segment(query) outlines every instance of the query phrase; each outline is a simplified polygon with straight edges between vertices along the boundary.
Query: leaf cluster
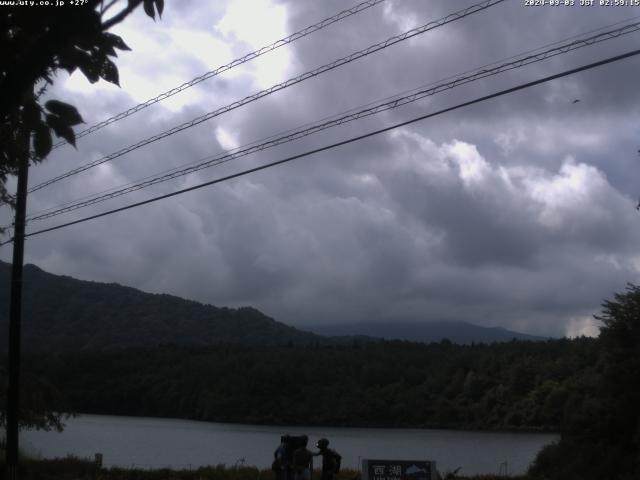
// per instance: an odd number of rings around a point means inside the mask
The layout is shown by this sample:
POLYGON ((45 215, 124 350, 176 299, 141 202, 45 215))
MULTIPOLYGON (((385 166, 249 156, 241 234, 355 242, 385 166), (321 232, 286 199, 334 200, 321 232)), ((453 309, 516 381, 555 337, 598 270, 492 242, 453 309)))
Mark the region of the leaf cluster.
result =
POLYGON ((593 480, 601 478, 627 480, 640 478, 640 287, 629 283, 626 292, 615 294, 614 299, 605 301, 601 315, 595 317, 602 322, 599 340, 600 350, 597 377, 589 384, 582 386, 581 393, 583 401, 571 406, 571 414, 558 443, 544 449, 533 466, 532 473, 541 478, 593 480))
POLYGON ((75 146, 75 138, 73 127, 83 122, 82 117, 74 106, 58 100, 51 100, 42 105, 41 98, 60 70, 72 73, 79 69, 90 82, 94 83, 101 79, 119 85, 118 70, 113 60, 117 55, 117 50, 130 50, 121 37, 106 31, 121 21, 141 4, 148 15, 153 18, 163 12, 164 0, 141 0, 113 1, 106 5, 103 0, 88 0, 84 5, 71 8, 49 8, 46 15, 34 13, 32 8, 7 7, 7 13, 0 17, 0 200, 13 205, 13 200, 4 187, 8 176, 16 174, 20 163, 26 161, 42 161, 52 149, 52 133, 75 146), (115 6, 122 6, 121 10, 110 18, 107 12, 115 6))
MULTIPOLYGON (((43 378, 27 372, 22 377, 20 385, 21 410, 19 421, 20 428, 27 429, 52 430, 63 431, 63 421, 71 415, 63 412, 69 410, 59 390, 50 382, 43 378), (51 409, 51 405, 58 405, 59 409, 55 411, 51 409)), ((0 398, 0 425, 6 425, 6 395, 0 398)), ((6 392, 8 378, 4 365, 0 369, 0 383, 6 392)))

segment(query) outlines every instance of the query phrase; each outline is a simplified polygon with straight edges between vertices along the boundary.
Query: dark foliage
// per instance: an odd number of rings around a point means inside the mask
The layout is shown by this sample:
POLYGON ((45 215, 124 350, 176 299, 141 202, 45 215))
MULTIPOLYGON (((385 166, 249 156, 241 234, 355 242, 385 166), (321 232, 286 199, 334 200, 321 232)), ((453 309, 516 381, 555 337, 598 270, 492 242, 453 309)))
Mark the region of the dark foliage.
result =
MULTIPOLYGON (((63 412, 69 412, 70 408, 57 388, 48 381, 29 372, 22 374, 20 386, 21 409, 19 423, 20 428, 63 431, 63 422, 71 415, 63 412), (56 411, 51 410, 51 405, 56 405, 56 411)), ((3 394, 0 398, 0 425, 6 425, 6 406, 7 396, 3 394)), ((0 386, 6 393, 8 378, 6 372, 5 361, 0 368, 0 386)))
MULTIPOLYGON (((32 265, 26 265, 25 270, 23 320, 22 325, 23 347, 24 351, 103 351, 135 346, 155 346, 169 343, 202 346, 220 342, 242 343, 250 345, 262 345, 309 344, 322 341, 321 337, 282 324, 252 308, 219 308, 167 295, 150 294, 131 288, 118 285, 76 280, 70 277, 51 275, 32 265)), ((0 352, 6 348, 10 264, 0 262, 0 352)))
POLYGON ((56 100, 50 100, 42 104, 40 99, 47 86, 52 84, 58 71, 63 70, 70 74, 79 69, 92 84, 101 79, 119 85, 118 70, 113 60, 117 55, 116 50, 129 50, 123 39, 106 31, 121 21, 140 5, 144 6, 145 12, 152 18, 162 13, 165 0, 134 0, 107 2, 103 0, 86 0, 83 5, 52 8, 31 8, 4 6, 0 21, 0 201, 13 205, 14 199, 7 191, 5 185, 8 176, 17 174, 19 164, 25 161, 41 162, 52 150, 52 133, 75 146, 74 127, 84 121, 75 106, 56 100), (114 7, 120 9, 114 16, 106 12, 114 7))
POLYGON ((563 429, 560 442, 544 449, 530 472, 540 478, 570 480, 574 479, 587 480, 595 479, 628 480, 640 478, 640 286, 629 285, 627 292, 615 295, 615 300, 604 302, 602 315, 597 317, 603 324, 598 342, 601 353, 597 365, 597 375, 582 390, 581 398, 571 405, 571 412, 563 429))
MULTIPOLYGON (((118 84, 118 70, 112 59, 117 56, 116 50, 129 50, 123 40, 107 30, 125 19, 134 10, 142 4, 148 16, 155 18, 155 12, 161 15, 165 0, 128 0, 124 1, 85 0, 82 5, 49 8, 45 6, 27 8, 23 5, 3 6, 0 18, 0 202, 15 206, 15 198, 6 191, 7 176, 17 175, 20 166, 25 167, 31 162, 40 162, 48 155, 53 146, 52 133, 75 146, 74 126, 84 122, 76 107, 52 98, 44 103, 41 98, 59 70, 64 70, 70 74, 79 69, 92 84, 101 79, 118 84), (113 16, 107 13, 112 8, 119 9, 113 16)), ((22 426, 60 429, 61 416, 48 408, 56 396, 56 390, 40 378, 26 376, 20 386, 22 397, 20 421, 22 426)), ((9 305, 8 298, 9 292, 8 283, 2 287, 2 309, 9 305)), ((7 332, 6 321, 8 314, 3 311, 2 333, 7 332)), ((5 422, 4 395, 0 423, 5 422)), ((5 232, 0 226, 0 235, 5 232)), ((6 347, 6 339, 1 346, 6 347)))
POLYGON ((175 417, 239 423, 411 427, 443 427, 473 429, 537 429, 555 430, 564 426, 571 415, 571 406, 580 400, 580 390, 590 382, 597 359, 597 342, 591 338, 542 342, 516 342, 488 345, 458 346, 445 342, 428 345, 405 342, 368 343, 363 345, 300 347, 251 347, 236 345, 221 345, 206 348, 167 346, 150 349, 133 349, 107 353, 84 353, 28 356, 25 360, 26 370, 46 379, 58 387, 74 411, 90 413, 175 417))

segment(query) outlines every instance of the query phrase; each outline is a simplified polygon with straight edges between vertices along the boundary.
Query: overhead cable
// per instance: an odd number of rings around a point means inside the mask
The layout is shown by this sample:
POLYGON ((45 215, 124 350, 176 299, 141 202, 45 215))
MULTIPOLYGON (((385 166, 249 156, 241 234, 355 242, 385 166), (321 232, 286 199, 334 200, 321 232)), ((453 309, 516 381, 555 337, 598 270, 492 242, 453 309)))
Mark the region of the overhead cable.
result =
MULTIPOLYGON (((123 119, 152 105, 168 98, 193 86, 204 81, 286 45, 339 21, 379 4, 386 0, 367 0, 349 9, 344 10, 315 24, 306 27, 292 34, 234 60, 227 64, 218 67, 150 99, 76 133, 76 139, 83 137, 99 130, 106 126, 123 119)), ((53 145, 53 149, 68 143, 63 140, 53 145)))
POLYGON ((34 192, 68 177, 75 175, 124 155, 149 144, 207 121, 222 114, 238 108, 259 99, 349 63, 395 44, 483 10, 505 1, 506 0, 486 0, 479 3, 453 13, 419 27, 411 29, 405 32, 378 43, 290 79, 225 106, 181 124, 163 132, 138 142, 106 156, 66 172, 30 188, 29 193, 34 192))
POLYGON ((47 228, 27 233, 24 237, 29 237, 53 231, 131 209, 219 183, 244 176, 259 171, 341 146, 352 143, 433 117, 518 91, 522 90, 560 78, 632 57, 640 54, 640 48, 629 52, 585 65, 510 88, 431 113, 427 114, 377 130, 292 156, 230 175, 183 189, 111 210, 47 228))
POLYGON ((491 76, 545 60, 566 53, 640 30, 640 22, 639 22, 568 43, 489 68, 481 68, 473 73, 401 96, 392 97, 376 104, 372 104, 363 109, 296 129, 279 136, 271 137, 262 143, 252 144, 202 159, 198 163, 173 169, 137 182, 80 200, 55 207, 31 215, 27 218, 29 222, 46 219, 111 199, 220 164, 254 153, 308 136, 327 129, 402 106, 441 92, 491 76))

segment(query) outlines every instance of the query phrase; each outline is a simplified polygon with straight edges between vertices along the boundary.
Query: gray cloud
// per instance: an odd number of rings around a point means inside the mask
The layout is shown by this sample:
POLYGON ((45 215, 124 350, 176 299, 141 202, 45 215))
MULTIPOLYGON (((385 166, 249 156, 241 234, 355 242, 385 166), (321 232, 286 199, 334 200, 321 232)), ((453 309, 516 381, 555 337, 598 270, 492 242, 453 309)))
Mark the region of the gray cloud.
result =
MULTIPOLYGON (((434 118, 400 130, 176 198, 28 240, 27 259, 50 271, 98 281, 114 281, 151 291, 170 293, 218 305, 252 305, 290 324, 380 319, 395 320, 457 319, 548 335, 586 332, 602 300, 640 277, 640 223, 634 208, 638 189, 638 61, 633 59, 434 118)), ((225 142, 239 145, 622 19, 629 13, 613 8, 524 8, 520 1, 505 4, 429 33, 259 101, 33 195, 29 202, 32 212, 225 150, 225 142)), ((279 58, 288 60, 268 73, 268 62, 205 82, 166 105, 159 104, 80 141, 78 151, 65 147, 32 171, 31 185, 261 89, 261 72, 284 79, 450 12, 451 2, 391 1, 284 48, 279 58)), ((226 12, 226 2, 215 2, 206 9, 168 6, 164 20, 153 25, 141 14, 127 21, 121 33, 135 50, 120 59, 124 89, 81 87, 62 78, 52 95, 77 103, 89 124, 131 106, 146 89, 159 89, 176 76, 175 84, 201 74, 213 60, 196 40, 209 38, 222 63, 252 47, 242 28, 224 33, 215 27, 226 12), (159 55, 135 55, 156 48, 159 55), (136 84, 138 76, 151 83, 136 84)), ((344 126, 38 225, 45 226, 180 188, 336 141, 630 49, 634 35, 475 83, 382 115, 344 126)), ((282 0, 273 5, 285 12, 288 33, 345 8, 343 1, 298 2, 282 0)), ((473 3, 456 1, 456 9, 473 3)), ((11 258, 6 247, 0 257, 11 258)))

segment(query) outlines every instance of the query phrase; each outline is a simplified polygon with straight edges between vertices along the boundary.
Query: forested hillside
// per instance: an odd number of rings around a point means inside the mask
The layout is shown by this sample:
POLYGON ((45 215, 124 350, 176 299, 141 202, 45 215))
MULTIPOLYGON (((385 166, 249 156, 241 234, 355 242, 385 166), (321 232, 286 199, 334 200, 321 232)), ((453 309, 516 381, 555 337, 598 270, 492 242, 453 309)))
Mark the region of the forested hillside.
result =
MULTIPOLYGON (((349 343, 354 335, 361 341, 376 341, 380 338, 408 340, 428 343, 446 338, 456 343, 508 341, 514 338, 525 340, 541 340, 541 338, 525 335, 499 328, 488 328, 462 322, 425 322, 410 324, 394 321, 383 324, 364 324, 320 327, 312 333, 283 324, 250 307, 236 309, 206 305, 165 294, 152 294, 120 285, 78 280, 70 277, 50 274, 33 265, 25 265, 23 323, 23 345, 26 351, 42 352, 107 351, 130 347, 158 346, 170 343, 183 345, 206 346, 221 342, 249 345, 297 345, 349 343)), ((9 300, 10 265, 0 261, 0 352, 5 351, 9 300)))
MULTIPOLYGON (((152 294, 120 285, 83 281, 69 277, 50 274, 33 265, 25 265, 25 271, 23 319, 22 323, 23 347, 26 351, 104 351, 133 346, 155 346, 169 343, 189 345, 209 345, 219 342, 230 342, 251 345, 281 345, 292 343, 304 345, 322 340, 319 336, 293 328, 276 321, 253 308, 220 308, 163 294, 152 294)), ((0 261, 0 352, 6 349, 6 342, 9 296, 10 265, 0 261)))
POLYGON ((514 342, 489 345, 459 346, 446 342, 428 345, 404 342, 369 343, 360 345, 301 347, 250 347, 230 345, 203 348, 171 347, 126 350, 119 352, 29 356, 25 362, 27 371, 47 380, 59 388, 74 411, 90 413, 176 417, 225 422, 276 424, 476 428, 481 429, 558 429, 569 416, 578 414, 585 399, 581 392, 594 379, 597 360, 596 341, 591 338, 542 342, 514 342))

